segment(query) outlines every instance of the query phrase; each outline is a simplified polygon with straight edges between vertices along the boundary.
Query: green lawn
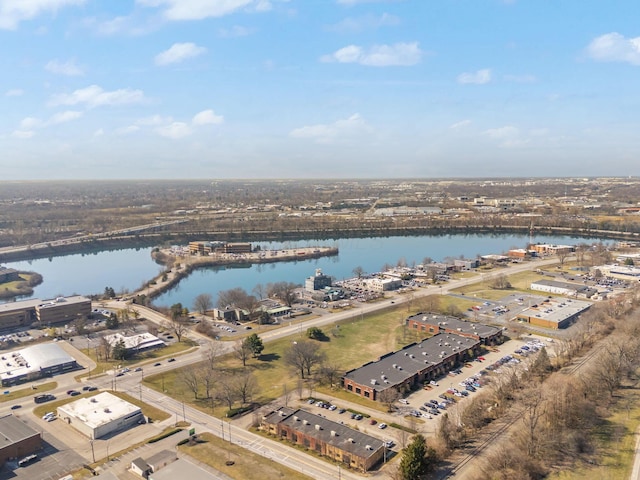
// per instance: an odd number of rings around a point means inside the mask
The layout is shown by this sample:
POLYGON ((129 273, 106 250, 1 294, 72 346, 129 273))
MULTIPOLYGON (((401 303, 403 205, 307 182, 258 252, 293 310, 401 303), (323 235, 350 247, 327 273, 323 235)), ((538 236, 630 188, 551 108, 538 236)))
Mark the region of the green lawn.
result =
POLYGON ((48 382, 43 384, 37 385, 33 388, 29 387, 11 391, 7 394, 0 396, 0 402, 6 402, 25 397, 35 396, 54 389, 57 388, 57 382, 48 382))

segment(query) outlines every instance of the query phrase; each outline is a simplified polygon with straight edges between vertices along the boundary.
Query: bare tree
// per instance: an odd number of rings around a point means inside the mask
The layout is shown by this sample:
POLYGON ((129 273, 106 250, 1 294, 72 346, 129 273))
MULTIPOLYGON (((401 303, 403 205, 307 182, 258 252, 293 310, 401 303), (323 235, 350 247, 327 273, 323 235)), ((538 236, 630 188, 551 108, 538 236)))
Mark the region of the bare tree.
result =
POLYGON ((194 399, 197 399, 200 385, 200 380, 201 378, 197 369, 193 368, 186 368, 181 371, 179 378, 182 383, 188 390, 194 394, 194 399))
POLYGON ((242 340, 239 340, 235 342, 233 350, 234 355, 242 362, 243 367, 246 366, 246 361, 251 355, 251 351, 250 347, 248 343, 242 340))
POLYGON ((322 380, 328 384, 332 389, 339 379, 341 370, 337 364, 329 362, 323 362, 319 372, 322 380))
POLYGON ((395 388, 387 388, 387 389, 380 391, 378 395, 378 400, 384 405, 386 405, 387 412, 393 412, 393 405, 401 396, 400 392, 395 388))
POLYGON ((164 322, 163 326, 173 334, 176 338, 178 342, 181 342, 182 338, 189 330, 189 326, 184 317, 177 317, 175 318, 171 317, 170 319, 164 322))
POLYGON ((253 396, 258 391, 258 384, 255 375, 251 372, 246 371, 234 376, 233 387, 236 393, 236 397, 240 400, 242 404, 246 404, 250 402, 253 396))
POLYGON ((359 279, 361 279, 364 273, 364 269, 360 266, 356 266, 353 270, 352 273, 359 279))
POLYGON ((204 293, 197 296, 194 301, 194 310, 198 311, 203 317, 207 312, 213 308, 213 301, 211 295, 206 293, 204 293))
POLYGON ((320 350, 320 345, 316 342, 305 340, 298 341, 294 341, 290 347, 284 352, 284 362, 299 371, 301 378, 305 379, 305 374, 309 376, 313 367, 321 363, 324 358, 324 354, 320 350))
POLYGON ((218 385, 217 394, 219 399, 227 405, 230 410, 233 408, 233 405, 237 399, 237 390, 234 384, 234 379, 232 375, 225 375, 218 385))
POLYGON ((301 286, 296 284, 288 282, 275 282, 267 285, 267 291, 270 297, 275 297, 288 306, 291 307, 297 297, 296 294, 296 290, 301 286))

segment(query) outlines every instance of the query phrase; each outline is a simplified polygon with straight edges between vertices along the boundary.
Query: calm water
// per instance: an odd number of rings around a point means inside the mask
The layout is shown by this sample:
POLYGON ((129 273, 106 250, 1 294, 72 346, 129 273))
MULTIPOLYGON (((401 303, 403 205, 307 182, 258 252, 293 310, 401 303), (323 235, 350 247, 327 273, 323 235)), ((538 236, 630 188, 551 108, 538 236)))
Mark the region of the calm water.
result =
MULTIPOLYGON (((292 262, 254 265, 249 268, 210 268, 197 270, 181 281, 177 287, 157 298, 154 303, 161 306, 169 306, 178 302, 191 308, 196 296, 203 293, 211 294, 215 303, 219 291, 239 287, 251 292, 256 285, 284 281, 301 284, 319 268, 326 274, 339 279, 353 277, 353 269, 359 265, 368 273, 380 271, 384 264, 396 265, 402 258, 408 265, 421 263, 426 256, 438 261, 448 257, 460 257, 474 258, 479 254, 502 253, 511 248, 524 248, 530 239, 527 235, 452 235, 446 236, 398 237, 355 239, 343 239, 323 241, 302 241, 279 243, 254 243, 264 249, 287 248, 316 245, 338 247, 340 252, 338 256, 292 262)), ((10 263, 6 265, 20 270, 33 270, 43 275, 44 283, 35 288, 34 296, 45 299, 61 295, 102 293, 107 285, 118 291, 134 291, 163 269, 151 259, 151 249, 125 249, 85 255, 74 255, 10 263)), ((598 241, 568 237, 536 236, 534 242, 564 244, 591 243, 598 241)))

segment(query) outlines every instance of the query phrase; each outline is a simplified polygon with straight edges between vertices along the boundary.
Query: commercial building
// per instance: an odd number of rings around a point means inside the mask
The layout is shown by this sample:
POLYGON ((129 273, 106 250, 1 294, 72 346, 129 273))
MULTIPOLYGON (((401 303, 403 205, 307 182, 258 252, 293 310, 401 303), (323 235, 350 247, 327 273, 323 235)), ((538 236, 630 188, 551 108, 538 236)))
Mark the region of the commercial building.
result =
POLYGON ((611 265, 604 265, 592 267, 591 271, 596 272, 594 271, 599 270, 603 275, 619 279, 630 281, 636 281, 640 280, 640 267, 627 265, 609 264, 611 265))
POLYGON ((515 320, 530 323, 531 325, 554 329, 560 329, 568 327, 579 315, 591 307, 593 303, 572 299, 546 299, 541 303, 528 307, 516 316, 515 320))
MULTIPOLYGON (((177 461, 178 459, 176 452, 168 450, 163 450, 148 458, 146 461, 140 457, 133 460, 131 464, 130 471, 144 478, 148 478, 151 473, 156 473, 160 470, 177 461)), ((189 478, 190 480, 194 480, 194 478, 184 472, 179 476, 182 478, 189 478)))
POLYGON ((127 336, 122 333, 115 333, 104 337, 107 342, 113 347, 120 342, 122 341, 128 353, 135 354, 153 349, 164 347, 166 344, 163 340, 150 333, 145 333, 135 334, 127 336))
POLYGON ((227 243, 223 245, 218 249, 223 253, 232 254, 247 253, 251 253, 252 249, 251 243, 227 243))
POLYGON ((2 386, 9 386, 22 383, 40 378, 69 372, 81 368, 75 359, 64 351, 58 344, 52 342, 43 344, 34 345, 14 352, 10 355, 6 355, 6 359, 0 368, 0 377, 2 386))
POLYGON ((456 317, 449 316, 432 313, 418 313, 407 318, 406 323, 409 330, 418 331, 427 334, 433 335, 441 333, 445 333, 454 334, 479 340, 484 345, 494 345, 502 343, 503 339, 503 329, 478 323, 463 321, 456 317))
POLYGON ((63 323, 71 322, 79 318, 86 318, 91 312, 91 300, 82 296, 71 296, 69 297, 60 297, 50 300, 31 299, 29 300, 0 304, 0 329, 20 327, 28 327, 35 323, 39 323, 39 326, 45 326, 63 323))
POLYGON ((36 307, 36 316, 39 322, 42 326, 46 326, 55 324, 72 322, 81 317, 86 318, 91 312, 91 300, 83 296, 71 296, 67 297, 60 297, 50 300, 45 300, 36 307))
POLYGON ((326 456, 351 468, 363 472, 368 471, 384 459, 385 448, 382 441, 364 433, 341 424, 300 409, 296 410, 286 407, 282 407, 262 417, 261 429, 276 436, 314 451, 319 455, 326 456))
POLYGON ((567 245, 543 244, 530 244, 529 249, 533 251, 538 255, 544 255, 567 254, 575 251, 575 246, 567 245))
POLYGON ((201 480, 218 480, 220 477, 209 472, 189 461, 181 458, 163 468, 159 471, 154 471, 149 473, 148 480, 173 480, 178 479, 201 480))
POLYGON ((145 420, 140 408, 108 392, 104 392, 91 397, 82 398, 62 406, 58 407, 58 416, 66 421, 77 430, 91 439, 100 438, 110 433, 129 428, 145 420))
POLYGON ((370 289, 376 291, 389 291, 398 289, 402 287, 402 280, 394 278, 373 278, 365 281, 365 282, 370 289))
POLYGON ((315 275, 308 277, 305 281, 305 290, 311 292, 324 289, 332 286, 332 277, 327 275, 323 274, 321 269, 316 269, 315 275))
POLYGON ((411 390, 446 373, 453 368, 473 358, 479 354, 482 341, 456 334, 441 333, 420 342, 411 344, 398 351, 389 353, 356 369, 347 371, 342 378, 342 384, 345 389, 357 395, 376 401, 380 401, 386 390, 395 389, 402 392, 411 390))
POLYGON ((42 438, 41 433, 34 430, 29 426, 13 415, 10 414, 0 417, 0 466, 4 465, 7 460, 14 459, 18 460, 36 452, 42 448, 42 438))

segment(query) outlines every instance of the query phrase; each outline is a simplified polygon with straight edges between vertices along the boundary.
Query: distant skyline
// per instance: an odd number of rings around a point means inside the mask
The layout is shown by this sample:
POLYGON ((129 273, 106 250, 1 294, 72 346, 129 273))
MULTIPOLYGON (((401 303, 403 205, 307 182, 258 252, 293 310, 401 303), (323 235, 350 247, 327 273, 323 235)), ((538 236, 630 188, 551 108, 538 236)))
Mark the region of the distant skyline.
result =
POLYGON ((634 0, 610 3, 594 0, 187 0, 0 0, 0 113, 0 180, 88 179, 367 178, 617 176, 639 175, 640 158, 640 4, 634 0))

